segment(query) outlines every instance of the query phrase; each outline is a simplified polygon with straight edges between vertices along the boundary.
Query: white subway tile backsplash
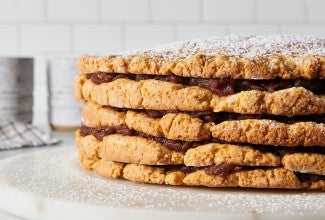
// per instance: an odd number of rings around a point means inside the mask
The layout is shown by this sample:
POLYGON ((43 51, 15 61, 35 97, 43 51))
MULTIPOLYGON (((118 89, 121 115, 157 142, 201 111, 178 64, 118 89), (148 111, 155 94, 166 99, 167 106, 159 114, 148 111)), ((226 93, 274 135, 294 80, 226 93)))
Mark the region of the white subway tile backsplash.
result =
POLYGON ((145 21, 149 19, 149 0, 137 0, 133 1, 127 0, 102 0, 100 9, 102 18, 105 21, 145 21))
POLYGON ((256 12, 257 20, 259 21, 276 22, 299 21, 303 21, 305 15, 304 0, 256 0, 256 12))
POLYGON ((8 52, 13 52, 18 51, 18 29, 16 25, 0 25, 0 53, 2 54, 8 52))
POLYGON ((72 97, 73 91, 73 85, 70 83, 74 81, 73 80, 75 76, 76 72, 76 67, 77 57, 71 56, 57 56, 53 57, 49 57, 48 60, 47 65, 49 84, 49 92, 53 94, 53 93, 58 94, 70 94, 72 97), (66 80, 62 80, 63 77, 66 80))
POLYGON ((95 24, 97 25, 76 25, 74 29, 74 35, 75 39, 74 44, 74 49, 75 51, 87 53, 88 52, 114 52, 118 51, 122 49, 122 30, 121 26, 117 25, 101 25, 95 24))
POLYGON ((232 21, 253 21, 253 16, 254 12, 253 10, 254 0, 203 0, 203 17, 205 21, 221 21, 225 22, 232 21))
POLYGON ((40 21, 44 20, 45 16, 44 15, 44 0, 1 0, 0 3, 0 21, 19 21, 23 22, 28 21, 40 21))
POLYGON ((96 21, 98 17, 97 9, 98 9, 97 1, 91 0, 48 0, 47 8, 49 20, 52 21, 96 21))
POLYGON ((173 29, 172 25, 149 25, 145 24, 147 25, 126 25, 125 30, 125 38, 126 48, 124 49, 133 49, 146 47, 153 46, 159 44, 168 43, 173 41, 173 29))
POLYGON ((200 25, 177 25, 176 28, 176 40, 180 41, 185 40, 189 40, 199 38, 203 38, 210 37, 218 35, 225 35, 226 33, 226 26, 224 25, 207 25, 204 24, 200 25))
POLYGON ((281 32, 285 34, 295 34, 308 35, 312 35, 320 37, 325 38, 325 25, 283 25, 281 28, 282 31, 281 32))
POLYGON ((27 55, 40 53, 60 55, 66 53, 78 54, 82 52, 97 53, 105 53, 151 46, 176 40, 186 40, 226 34, 275 34, 280 32, 288 33, 312 34, 324 37, 325 23, 325 0, 0 0, 0 55, 27 55))
POLYGON ((21 25, 21 47, 22 51, 33 52, 69 52, 71 49, 71 31, 69 25, 51 25, 47 24, 45 25, 32 24, 28 25, 21 25))
POLYGON ((229 33, 232 34, 269 34, 273 34, 277 32, 277 25, 262 25, 256 24, 258 25, 252 24, 254 25, 239 24, 241 25, 230 25, 229 28, 229 33))
POLYGON ((199 19, 199 11, 200 9, 199 4, 199 0, 167 0, 161 1, 153 0, 151 1, 152 7, 152 17, 154 21, 198 21, 199 19))
POLYGON ((307 10, 308 20, 311 21, 325 21, 325 1, 323 0, 307 0, 307 6, 308 12, 307 10))

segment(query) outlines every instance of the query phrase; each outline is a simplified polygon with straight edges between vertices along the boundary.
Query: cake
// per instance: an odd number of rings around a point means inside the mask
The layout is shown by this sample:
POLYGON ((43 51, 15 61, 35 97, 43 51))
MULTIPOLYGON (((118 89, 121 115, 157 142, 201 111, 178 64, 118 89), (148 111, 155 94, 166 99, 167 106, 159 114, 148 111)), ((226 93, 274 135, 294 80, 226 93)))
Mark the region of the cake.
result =
POLYGON ((132 51, 99 57, 86 55, 81 56, 77 62, 78 73, 74 82, 75 97, 83 102, 82 125, 76 132, 76 140, 81 165, 107 178, 122 178, 136 182, 175 185, 223 187, 277 188, 325 190, 325 40, 313 37, 301 36, 272 35, 270 36, 226 36, 175 43, 137 51, 132 51))

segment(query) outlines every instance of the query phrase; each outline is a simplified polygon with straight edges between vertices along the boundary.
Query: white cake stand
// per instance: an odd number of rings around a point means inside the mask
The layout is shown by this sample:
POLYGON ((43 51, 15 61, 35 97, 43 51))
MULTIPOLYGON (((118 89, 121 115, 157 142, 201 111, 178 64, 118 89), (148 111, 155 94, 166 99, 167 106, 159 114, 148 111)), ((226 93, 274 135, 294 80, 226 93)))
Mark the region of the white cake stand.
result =
POLYGON ((77 159, 77 152, 70 145, 57 148, 48 149, 20 155, 5 159, 0 162, 0 210, 25 218, 32 219, 139 219, 208 219, 269 219, 281 218, 290 219, 325 219, 325 192, 312 192, 242 189, 228 189, 224 188, 218 189, 164 186, 134 183, 123 180, 115 180, 105 179, 90 171, 85 170, 79 166, 77 159))

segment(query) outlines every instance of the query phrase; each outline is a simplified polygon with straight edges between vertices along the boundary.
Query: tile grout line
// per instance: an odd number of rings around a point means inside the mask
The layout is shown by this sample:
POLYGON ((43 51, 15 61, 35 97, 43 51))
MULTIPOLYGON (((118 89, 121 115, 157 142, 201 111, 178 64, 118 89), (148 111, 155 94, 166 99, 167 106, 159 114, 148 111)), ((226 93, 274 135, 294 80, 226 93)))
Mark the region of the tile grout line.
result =
POLYGON ((176 41, 177 39, 177 30, 176 23, 173 23, 172 26, 172 31, 173 31, 172 35, 173 41, 176 41))
POLYGON ((257 4, 256 0, 253 0, 253 17, 252 24, 258 24, 257 13, 257 4))
POLYGON ((126 45, 127 47, 126 42, 126 26, 124 22, 121 26, 121 44, 122 50, 126 50, 126 45))
POLYGON ((230 33, 230 25, 228 21, 227 23, 225 22, 224 26, 225 24, 225 31, 226 35, 229 35, 230 33))
POLYGON ((75 39, 75 26, 72 22, 70 25, 70 52, 76 52, 75 49, 75 43, 74 45, 75 39))
POLYGON ((307 0, 304 0, 304 23, 307 24, 308 24, 309 18, 309 10, 308 12, 309 8, 309 3, 308 5, 307 0))
POLYGON ((103 21, 103 16, 101 8, 103 7, 102 2, 101 0, 97 0, 96 3, 97 1, 97 24, 101 24, 103 21))
MULTIPOLYGON (((178 25, 215 25, 255 25, 253 24, 260 25, 273 25, 278 23, 283 24, 294 25, 305 24, 300 21, 283 21, 279 22, 269 21, 265 21, 254 23, 247 21, 241 21, 239 20, 235 21, 227 22, 227 20, 223 20, 221 21, 205 21, 201 23, 197 21, 176 21, 177 26, 178 25)), ((176 22, 171 20, 169 21, 156 21, 152 22, 144 21, 134 21, 131 20, 127 21, 103 21, 99 22, 93 21, 73 21, 74 24, 79 25, 102 25, 100 24, 109 25, 120 25, 124 24, 137 25, 148 25, 152 24, 157 25, 167 25, 176 22)), ((71 21, 51 21, 47 22, 41 21, 24 21, 23 24, 26 25, 67 25, 71 23, 71 21)), ((0 25, 16 25, 19 20, 13 20, 11 21, 0 21, 0 25)), ((325 25, 325 21, 310 21, 307 25, 316 25, 321 26, 325 25)))
POLYGON ((147 23, 151 24, 152 22, 153 24, 153 11, 152 13, 153 9, 153 8, 151 0, 148 0, 147 8, 148 12, 148 19, 147 23))
POLYGON ((18 23, 16 24, 17 32, 17 40, 18 52, 22 52, 22 32, 21 28, 22 28, 20 23, 18 23))
POLYGON ((49 9, 48 11, 49 7, 49 3, 48 0, 44 0, 43 2, 45 3, 43 5, 44 9, 43 7, 44 13, 43 11, 44 15, 43 13, 44 19, 45 22, 43 23, 48 23, 50 19, 49 18, 49 9))
POLYGON ((283 32, 281 23, 279 22, 275 25, 277 25, 277 33, 280 34, 283 32))
POLYGON ((203 0, 200 0, 199 3, 199 23, 205 24, 204 23, 204 18, 203 20, 204 14, 204 4, 203 0))

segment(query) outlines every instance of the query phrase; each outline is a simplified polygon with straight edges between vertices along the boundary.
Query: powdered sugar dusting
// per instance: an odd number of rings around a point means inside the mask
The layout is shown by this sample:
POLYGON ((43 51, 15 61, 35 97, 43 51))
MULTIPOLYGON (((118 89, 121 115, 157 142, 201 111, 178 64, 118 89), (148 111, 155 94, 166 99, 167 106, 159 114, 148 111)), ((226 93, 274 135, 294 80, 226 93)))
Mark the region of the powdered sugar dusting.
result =
POLYGON ((37 152, 18 156, 0 162, 0 182, 45 199, 52 198, 69 202, 74 202, 98 206, 128 208, 139 208, 143 210, 162 210, 208 212, 212 212, 217 214, 224 213, 255 213, 288 214, 286 215, 297 214, 316 213, 320 211, 325 212, 325 194, 320 192, 283 191, 275 190, 219 189, 184 187, 178 187, 132 183, 124 180, 111 180, 102 178, 90 171, 85 170, 79 166, 77 159, 77 152, 71 146, 37 152))
POLYGON ((307 55, 316 55, 325 56, 325 39, 322 39, 310 36, 290 35, 270 35, 266 36, 260 35, 255 36, 247 35, 227 35, 229 36, 215 37, 205 39, 201 39, 190 41, 180 42, 159 46, 149 49, 134 51, 130 51, 125 53, 121 53, 122 56, 135 55, 144 55, 150 57, 157 57, 163 60, 174 60, 177 58, 181 58, 195 55, 196 54, 203 54, 209 56, 224 55, 236 57, 254 58, 280 54, 283 55, 288 55, 296 57, 303 57, 307 55))

